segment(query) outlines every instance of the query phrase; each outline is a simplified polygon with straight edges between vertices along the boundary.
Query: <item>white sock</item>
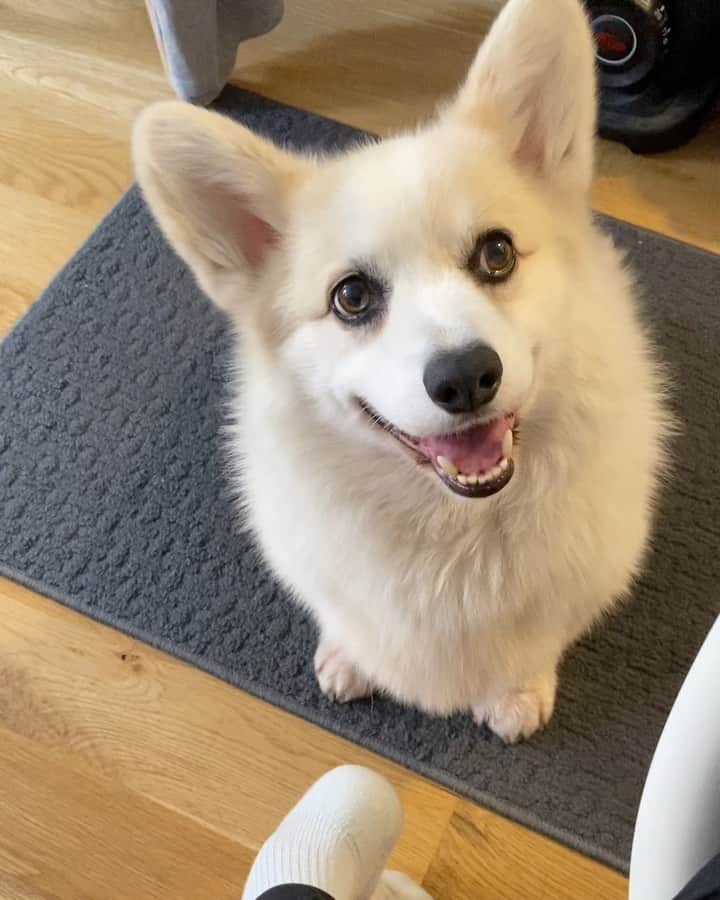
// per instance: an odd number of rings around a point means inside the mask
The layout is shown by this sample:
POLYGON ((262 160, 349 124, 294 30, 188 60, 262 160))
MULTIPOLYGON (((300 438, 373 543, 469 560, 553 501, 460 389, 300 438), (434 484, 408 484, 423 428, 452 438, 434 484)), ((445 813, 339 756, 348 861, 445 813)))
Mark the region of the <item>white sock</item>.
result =
POLYGON ((254 900, 272 887, 287 883, 303 884, 321 889, 337 900, 369 900, 377 884, 386 861, 395 844, 402 825, 402 809, 396 793, 385 779, 370 770, 356 766, 344 766, 332 770, 315 783, 288 815, 259 851, 245 886, 242 900, 254 900))

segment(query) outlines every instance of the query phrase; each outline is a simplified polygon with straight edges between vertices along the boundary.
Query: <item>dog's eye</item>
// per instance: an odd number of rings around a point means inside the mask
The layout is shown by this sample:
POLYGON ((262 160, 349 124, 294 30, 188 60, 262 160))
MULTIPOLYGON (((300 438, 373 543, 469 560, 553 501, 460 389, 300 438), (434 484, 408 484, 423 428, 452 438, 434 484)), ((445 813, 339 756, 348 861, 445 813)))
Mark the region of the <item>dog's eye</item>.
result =
POLYGON ((332 305, 333 311, 342 321, 354 321, 362 318, 370 311, 373 301, 373 293, 368 282, 362 275, 354 274, 345 278, 334 287, 332 293, 332 305))
POLYGON ((516 262, 516 252, 510 236, 502 230, 492 230, 479 238, 469 260, 469 265, 474 274, 484 281, 502 281, 508 278, 515 268, 516 262))

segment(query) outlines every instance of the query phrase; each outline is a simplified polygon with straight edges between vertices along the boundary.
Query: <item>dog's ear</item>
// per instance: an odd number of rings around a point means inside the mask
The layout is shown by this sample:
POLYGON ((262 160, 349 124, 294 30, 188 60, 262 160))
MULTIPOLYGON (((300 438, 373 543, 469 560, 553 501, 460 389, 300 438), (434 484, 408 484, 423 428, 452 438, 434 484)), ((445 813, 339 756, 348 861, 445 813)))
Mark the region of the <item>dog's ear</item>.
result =
POLYGON ((509 0, 498 16, 481 47, 455 102, 447 113, 460 117, 466 122, 497 133, 514 159, 526 169, 554 182, 559 189, 586 192, 591 183, 596 112, 594 46, 587 18, 579 0, 509 0))
POLYGON ((150 106, 138 118, 133 131, 132 148, 137 178, 150 207, 171 244, 194 271, 201 285, 212 298, 223 305, 222 289, 223 275, 258 274, 281 241, 287 222, 290 195, 302 184, 312 165, 309 161, 292 156, 228 118, 181 102, 169 101, 150 106))

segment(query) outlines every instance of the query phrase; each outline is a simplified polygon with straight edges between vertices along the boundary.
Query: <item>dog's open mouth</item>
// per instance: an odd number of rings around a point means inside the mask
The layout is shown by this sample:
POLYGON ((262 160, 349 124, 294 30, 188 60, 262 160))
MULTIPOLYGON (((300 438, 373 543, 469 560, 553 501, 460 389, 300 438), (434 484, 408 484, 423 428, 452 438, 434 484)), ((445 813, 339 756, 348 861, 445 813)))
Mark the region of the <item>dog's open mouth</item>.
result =
POLYGON ((514 414, 503 416, 488 422, 474 425, 455 433, 421 438, 416 438, 400 430, 382 417, 362 399, 359 404, 372 423, 388 432, 422 465, 430 465, 444 484, 458 495, 470 498, 488 497, 502 490, 510 481, 514 473, 513 448, 516 429, 516 418, 514 414))

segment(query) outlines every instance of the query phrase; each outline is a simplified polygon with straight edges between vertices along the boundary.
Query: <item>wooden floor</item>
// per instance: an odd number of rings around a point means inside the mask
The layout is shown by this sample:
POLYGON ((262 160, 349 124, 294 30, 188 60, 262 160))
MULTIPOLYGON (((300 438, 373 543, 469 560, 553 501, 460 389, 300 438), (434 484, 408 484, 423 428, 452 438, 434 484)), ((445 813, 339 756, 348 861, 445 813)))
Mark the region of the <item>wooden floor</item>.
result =
MULTIPOLYGON (((238 897, 254 852, 301 791, 332 765, 349 761, 370 764, 394 781, 406 807, 406 827, 392 860, 441 900, 614 899, 626 896, 626 883, 618 875, 375 756, 231 688, 205 674, 12 583, 0 580, 0 900, 209 900, 238 897)), ((8 0, 0 6, 0 334, 8 329, 131 181, 127 150, 129 122, 144 104, 169 95, 142 0, 8 0)), ((263 93, 381 133, 392 130, 429 111, 459 78, 500 0, 370 0, 361 4, 289 0, 287 16, 277 31, 242 48, 234 80, 263 93)), ((597 208, 720 252, 720 124, 716 123, 687 147, 660 157, 641 160, 616 145, 601 145, 594 198, 597 208)))

